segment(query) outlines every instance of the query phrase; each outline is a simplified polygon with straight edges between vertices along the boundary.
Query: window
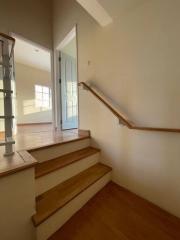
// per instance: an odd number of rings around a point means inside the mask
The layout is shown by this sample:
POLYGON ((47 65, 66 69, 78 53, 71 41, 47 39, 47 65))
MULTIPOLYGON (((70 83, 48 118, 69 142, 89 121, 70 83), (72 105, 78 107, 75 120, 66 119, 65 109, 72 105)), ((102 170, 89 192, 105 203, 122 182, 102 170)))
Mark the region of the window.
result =
POLYGON ((39 108, 47 109, 51 109, 52 108, 51 95, 51 89, 48 87, 47 86, 35 85, 35 106, 39 108))

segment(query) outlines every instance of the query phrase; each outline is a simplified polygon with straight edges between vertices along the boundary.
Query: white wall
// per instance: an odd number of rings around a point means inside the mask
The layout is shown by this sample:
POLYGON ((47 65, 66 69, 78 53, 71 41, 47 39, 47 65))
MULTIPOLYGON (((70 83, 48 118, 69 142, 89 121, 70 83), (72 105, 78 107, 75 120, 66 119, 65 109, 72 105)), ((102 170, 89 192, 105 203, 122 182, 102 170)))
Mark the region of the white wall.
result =
POLYGON ((0 178, 0 192, 1 190, 0 209, 1 214, 0 223, 0 233, 1 239, 6 240, 35 240, 35 230, 31 218, 35 211, 35 183, 34 168, 30 168, 20 172, 0 178))
MULTIPOLYGON (((180 40, 179 27, 180 17, 179 13, 180 5, 179 0, 126 1, 104 1, 113 19, 113 23, 104 28, 99 27, 92 18, 73 0, 65 1, 54 0, 54 44, 55 48, 76 23, 78 24, 78 47, 79 81, 91 80, 108 96, 114 101, 131 120, 137 124, 147 126, 180 128, 180 110, 179 106, 180 96, 179 92, 180 86, 179 76, 180 49, 179 44, 180 40), (90 59, 90 65, 87 64, 90 59)), ((102 160, 113 167, 113 177, 114 181, 172 213, 180 217, 180 176, 179 172, 180 166, 180 134, 164 133, 129 130, 119 125, 117 119, 91 95, 84 91, 80 91, 80 128, 91 130, 95 145, 101 147, 103 154, 102 160)))
POLYGON ((34 68, 30 66, 21 64, 20 63, 16 63, 15 68, 16 66, 16 90, 17 98, 16 96, 17 109, 16 116, 17 120, 17 124, 38 123, 48 122, 52 122, 52 109, 43 109, 39 107, 36 106, 35 95, 35 85, 47 86, 47 87, 51 88, 51 73, 40 69, 34 68))
POLYGON ((0 6, 0 32, 8 33, 13 32, 19 34, 28 39, 45 47, 52 48, 52 14, 51 8, 52 4, 51 0, 15 0, 17 1, 11 0, 7 0, 5 1, 1 1, 0 6))
POLYGON ((63 52, 70 56, 74 58, 78 57, 77 56, 76 49, 77 51, 76 41, 76 37, 75 37, 65 46, 63 47, 65 48, 62 48, 61 52, 63 52))

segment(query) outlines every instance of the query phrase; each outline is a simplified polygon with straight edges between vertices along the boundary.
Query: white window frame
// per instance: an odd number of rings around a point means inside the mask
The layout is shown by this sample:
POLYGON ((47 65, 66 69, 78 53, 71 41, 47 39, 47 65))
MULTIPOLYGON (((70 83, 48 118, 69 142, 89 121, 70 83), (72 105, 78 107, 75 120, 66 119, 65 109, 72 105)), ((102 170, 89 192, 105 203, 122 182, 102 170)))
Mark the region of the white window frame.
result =
POLYGON ((36 84, 35 87, 35 106, 36 108, 40 108, 41 111, 45 110, 49 110, 52 109, 52 101, 51 88, 48 86, 47 86, 36 84))

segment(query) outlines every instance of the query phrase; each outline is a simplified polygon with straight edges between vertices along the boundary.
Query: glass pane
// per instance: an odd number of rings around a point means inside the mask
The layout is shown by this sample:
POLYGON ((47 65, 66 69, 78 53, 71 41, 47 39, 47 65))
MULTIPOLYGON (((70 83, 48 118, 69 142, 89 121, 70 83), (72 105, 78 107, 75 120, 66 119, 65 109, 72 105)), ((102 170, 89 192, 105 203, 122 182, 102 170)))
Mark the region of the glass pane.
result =
POLYGON ((42 100, 42 95, 43 97, 42 93, 36 92, 36 99, 38 100, 42 100))
POLYGON ((49 88, 47 87, 43 87, 43 93, 49 94, 49 88))
POLYGON ((49 94, 43 94, 43 100, 49 101, 49 94))
POLYGON ((35 92, 42 92, 42 86, 38 85, 35 85, 35 92))
POLYGON ((50 88, 45 86, 35 85, 35 97, 36 109, 37 107, 39 108, 44 108, 39 110, 42 111, 43 111, 51 108, 50 101, 50 88))

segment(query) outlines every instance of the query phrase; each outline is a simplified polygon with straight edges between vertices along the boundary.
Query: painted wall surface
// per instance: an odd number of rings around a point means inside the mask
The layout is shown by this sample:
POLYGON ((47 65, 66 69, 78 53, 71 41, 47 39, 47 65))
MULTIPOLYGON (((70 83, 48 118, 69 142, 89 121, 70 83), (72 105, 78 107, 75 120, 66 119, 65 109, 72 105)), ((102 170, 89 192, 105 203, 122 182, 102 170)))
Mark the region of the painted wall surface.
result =
POLYGON ((22 36, 30 40, 43 46, 48 48, 52 48, 52 14, 51 16, 52 2, 49 0, 15 0, 17 1, 9 0, 1 1, 0 8, 0 32, 8 33, 13 32, 22 36))
POLYGON ((51 88, 51 73, 49 72, 38 69, 25 65, 18 63, 16 63, 16 105, 17 109, 16 114, 17 124, 31 123, 52 122, 52 109, 43 108, 38 106, 36 100, 35 87, 36 85, 45 86, 49 88, 51 88))
POLYGON ((64 47, 61 51, 62 52, 74 58, 77 58, 76 48, 77 50, 76 43, 76 37, 75 37, 65 46, 64 47))
MULTIPOLYGON (((79 81, 91 81, 116 103, 129 118, 137 124, 147 126, 180 128, 180 110, 179 106, 180 98, 180 70, 179 66, 180 58, 180 51, 179 44, 180 40, 179 27, 180 17, 179 13, 180 5, 179 0, 158 0, 146 1, 142 0, 130 1, 103 1, 114 22, 106 27, 102 28, 73 0, 65 1, 54 0, 54 47, 56 48, 61 41, 77 22, 78 26, 78 55, 79 81)), ((180 217, 180 176, 179 172, 180 166, 180 134, 164 133, 129 130, 119 124, 117 119, 100 103, 88 92, 80 90, 80 128, 91 130, 94 144, 102 149, 102 160, 113 167, 113 180, 121 185, 176 215, 180 217)))
POLYGON ((34 167, 26 170, 1 178, 0 185, 1 196, 0 203, 0 208, 1 216, 6 216, 0 218, 0 233, 1 239, 6 240, 36 240, 35 234, 35 230, 32 222, 31 217, 35 212, 35 184, 34 167))

